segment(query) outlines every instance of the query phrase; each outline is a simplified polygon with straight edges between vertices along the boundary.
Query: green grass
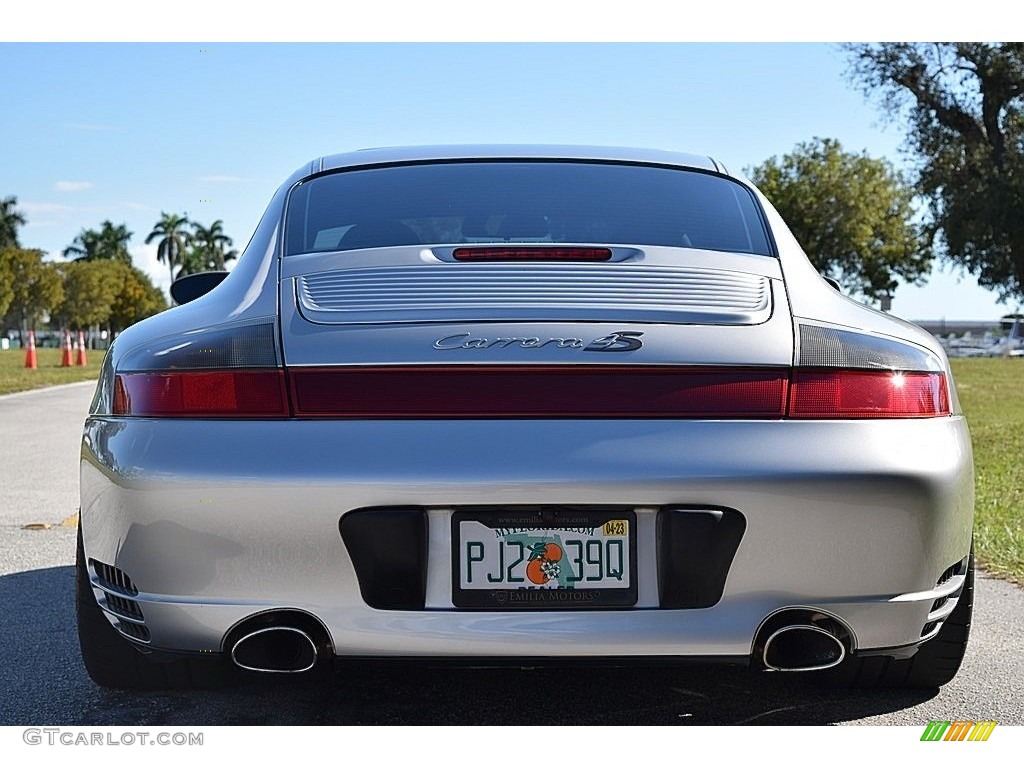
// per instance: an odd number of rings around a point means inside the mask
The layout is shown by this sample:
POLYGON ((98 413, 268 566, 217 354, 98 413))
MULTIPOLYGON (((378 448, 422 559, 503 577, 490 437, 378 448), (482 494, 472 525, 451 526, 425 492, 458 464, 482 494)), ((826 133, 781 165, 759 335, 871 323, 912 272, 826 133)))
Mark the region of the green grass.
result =
POLYGON ((37 349, 37 369, 33 370, 24 368, 25 351, 20 349, 0 350, 0 395, 43 387, 94 379, 98 377, 99 366, 104 354, 103 350, 87 350, 88 366, 64 368, 60 367, 61 350, 53 348, 37 349))
POLYGON ((1024 386, 1024 359, 960 359, 952 361, 954 376, 963 409, 971 429, 976 475, 975 549, 978 560, 991 573, 1024 583, 1024 386))

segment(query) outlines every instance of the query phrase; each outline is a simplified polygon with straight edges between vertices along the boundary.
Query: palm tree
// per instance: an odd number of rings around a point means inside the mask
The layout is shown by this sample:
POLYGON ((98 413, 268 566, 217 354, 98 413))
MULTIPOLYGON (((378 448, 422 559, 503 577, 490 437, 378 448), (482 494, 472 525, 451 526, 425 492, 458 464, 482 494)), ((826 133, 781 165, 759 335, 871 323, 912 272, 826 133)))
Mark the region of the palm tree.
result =
POLYGON ((130 265, 132 260, 128 249, 128 245, 133 233, 127 230, 126 225, 122 224, 114 226, 110 220, 102 222, 100 230, 83 229, 73 242, 62 252, 65 257, 76 255, 76 261, 112 260, 123 262, 130 265))
POLYGON ((24 215, 16 210, 17 198, 12 195, 0 201, 0 250, 10 247, 19 248, 17 233, 18 228, 25 225, 27 221, 24 215))
POLYGON ((148 245, 154 240, 159 239, 157 256, 159 261, 167 263, 172 281, 175 277, 174 272, 175 265, 182 265, 186 247, 190 241, 192 235, 183 228, 191 224, 186 215, 180 215, 161 211, 161 217, 145 241, 148 245))
POLYGON ((176 279, 189 275, 207 271, 210 269, 205 252, 194 246, 186 249, 179 262, 179 268, 176 275, 176 279))
MULTIPOLYGON (((177 274, 178 278, 191 274, 214 270, 218 270, 218 263, 205 247, 194 247, 186 250, 181 262, 180 268, 177 274)), ((233 260, 238 256, 238 252, 233 249, 223 254, 220 266, 223 267, 226 262, 233 260)))
POLYGON ((129 250, 129 243, 133 233, 128 231, 125 224, 114 226, 109 220, 102 222, 100 236, 102 245, 101 250, 103 254, 103 258, 115 260, 131 265, 132 259, 129 250))
POLYGON ((73 255, 77 257, 75 260, 90 261, 96 260, 100 258, 100 233, 95 230, 89 229, 83 229, 70 245, 62 251, 65 258, 73 255))
POLYGON ((216 270, 224 271, 226 262, 236 257, 237 253, 233 250, 225 252, 225 248, 230 247, 233 243, 232 239, 223 232, 223 220, 217 219, 208 228, 193 222, 194 232, 192 236, 197 251, 204 255, 210 267, 216 270))

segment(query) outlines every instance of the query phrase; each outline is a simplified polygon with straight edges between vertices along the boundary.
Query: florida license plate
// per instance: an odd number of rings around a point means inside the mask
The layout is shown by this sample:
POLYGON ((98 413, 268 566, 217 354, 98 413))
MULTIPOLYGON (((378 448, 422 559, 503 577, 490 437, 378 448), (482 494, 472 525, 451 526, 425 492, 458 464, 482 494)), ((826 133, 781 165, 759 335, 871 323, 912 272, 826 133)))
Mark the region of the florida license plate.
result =
POLYGON ((637 599, 636 572, 635 513, 630 510, 579 511, 570 507, 537 511, 457 512, 453 515, 453 602, 456 607, 505 609, 577 609, 633 606, 637 599))

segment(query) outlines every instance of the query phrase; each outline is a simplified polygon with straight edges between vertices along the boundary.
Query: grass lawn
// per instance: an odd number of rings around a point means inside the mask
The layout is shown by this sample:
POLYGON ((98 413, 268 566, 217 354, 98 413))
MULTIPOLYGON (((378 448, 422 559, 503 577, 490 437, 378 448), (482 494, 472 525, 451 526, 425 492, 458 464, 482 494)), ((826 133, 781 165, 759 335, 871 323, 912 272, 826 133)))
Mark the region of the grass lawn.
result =
POLYGON ((103 350, 87 350, 88 366, 64 368, 60 367, 61 350, 57 348, 41 348, 36 351, 38 368, 34 370, 24 368, 25 351, 21 349, 0 350, 0 395, 42 387, 93 379, 98 377, 99 366, 104 354, 103 350))
POLYGON ((971 429, 976 473, 976 503, 975 540, 976 556, 989 572, 1024 583, 1024 359, 956 359, 952 361, 954 376, 963 409, 971 429))

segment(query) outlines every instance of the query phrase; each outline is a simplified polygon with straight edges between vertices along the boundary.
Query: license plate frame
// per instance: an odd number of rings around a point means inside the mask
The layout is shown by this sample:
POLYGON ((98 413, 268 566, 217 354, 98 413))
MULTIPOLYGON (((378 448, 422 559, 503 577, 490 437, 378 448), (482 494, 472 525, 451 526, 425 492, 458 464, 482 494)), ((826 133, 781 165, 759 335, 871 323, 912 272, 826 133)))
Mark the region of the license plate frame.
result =
POLYGON ((452 602, 456 608, 513 611, 626 609, 635 607, 638 598, 636 513, 631 508, 617 507, 553 507, 467 509, 454 511, 451 520, 452 560, 451 564, 452 602), (465 563, 460 525, 465 521, 473 521, 492 529, 507 528, 540 528, 538 535, 546 531, 562 531, 571 536, 565 529, 578 528, 602 528, 606 522, 624 520, 629 528, 626 534, 629 582, 626 588, 561 587, 557 588, 464 588, 461 584, 461 569, 465 563))

